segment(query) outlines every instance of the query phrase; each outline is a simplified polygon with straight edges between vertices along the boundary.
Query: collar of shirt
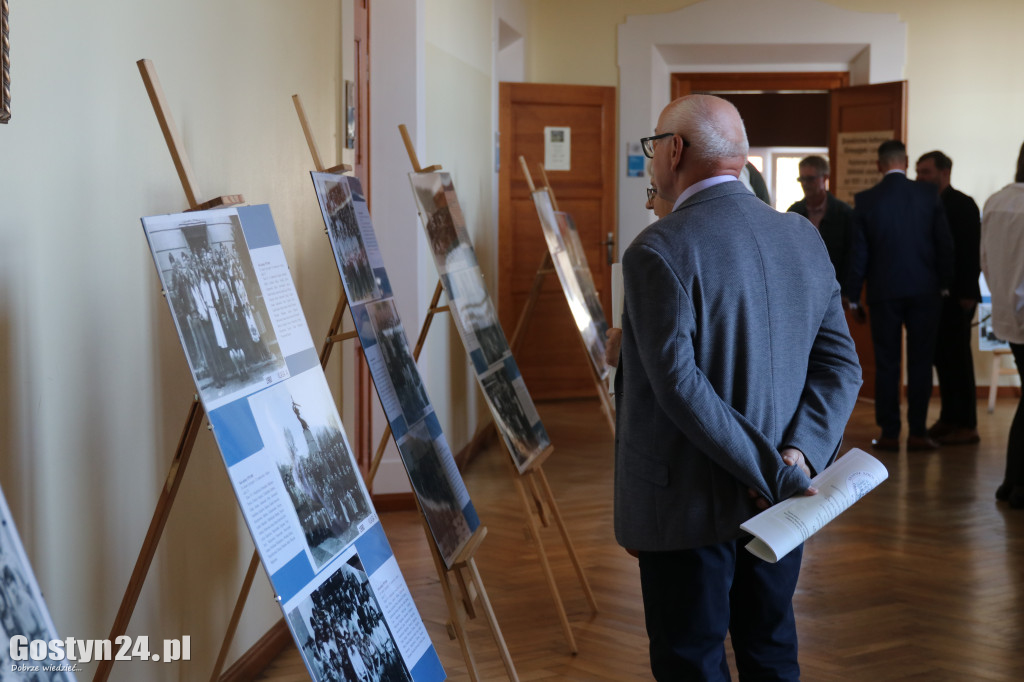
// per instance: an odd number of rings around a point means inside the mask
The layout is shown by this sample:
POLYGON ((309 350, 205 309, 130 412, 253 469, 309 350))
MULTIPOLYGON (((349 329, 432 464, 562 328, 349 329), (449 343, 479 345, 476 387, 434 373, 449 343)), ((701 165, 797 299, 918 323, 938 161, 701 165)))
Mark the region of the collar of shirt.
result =
POLYGON ((886 172, 885 175, 889 175, 891 174, 898 173, 903 175, 907 175, 905 170, 896 168, 897 169, 892 169, 886 172))
POLYGON ((686 188, 676 200, 673 206, 673 211, 679 208, 679 206, 689 198, 699 192, 715 185, 730 181, 738 181, 737 177, 730 175, 720 175, 704 179, 686 188))

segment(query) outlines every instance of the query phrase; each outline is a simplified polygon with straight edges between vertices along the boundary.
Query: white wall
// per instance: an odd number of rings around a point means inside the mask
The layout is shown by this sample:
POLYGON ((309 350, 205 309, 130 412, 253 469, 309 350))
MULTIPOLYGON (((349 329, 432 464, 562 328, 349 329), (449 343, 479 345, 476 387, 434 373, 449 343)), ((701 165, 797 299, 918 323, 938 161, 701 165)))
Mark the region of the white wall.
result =
MULTIPOLYGON (((629 139, 651 134, 662 109, 670 102, 669 75, 675 72, 698 71, 714 72, 739 71, 851 71, 858 79, 851 79, 851 85, 903 80, 906 57, 906 25, 894 14, 873 14, 843 10, 814 0, 705 0, 670 13, 630 16, 618 27, 619 101, 620 131, 629 139), (733 19, 743 15, 741 24, 733 19)), ((620 254, 650 219, 642 201, 647 178, 625 178, 626 156, 619 155, 619 242, 620 254)))
MULTIPOLYGON (((61 635, 106 638, 137 556, 192 395, 192 384, 139 222, 139 216, 183 210, 186 202, 135 64, 140 57, 153 59, 204 197, 241 192, 250 203, 270 203, 314 337, 326 328, 340 289, 308 174, 311 164, 290 96, 299 92, 325 155, 336 149, 341 0, 283 3, 270 0, 182 0, 172 3, 50 0, 14 3, 11 14, 12 122, 0 128, 0 419, 3 446, 0 479, 61 635)), ((212 436, 203 428, 129 632, 158 638, 192 635, 192 662, 184 666, 117 663, 112 680, 203 679, 211 668, 252 549, 212 436)), ((262 635, 281 615, 261 571, 241 625, 231 661, 262 635)), ((87 666, 78 679, 90 679, 94 667, 87 666)))

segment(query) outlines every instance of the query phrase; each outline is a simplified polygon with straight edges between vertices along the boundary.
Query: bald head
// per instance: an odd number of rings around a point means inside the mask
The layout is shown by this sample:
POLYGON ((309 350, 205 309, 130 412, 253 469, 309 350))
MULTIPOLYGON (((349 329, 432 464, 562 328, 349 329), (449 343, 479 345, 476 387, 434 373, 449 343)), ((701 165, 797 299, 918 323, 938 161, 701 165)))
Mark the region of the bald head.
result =
POLYGON ((749 147, 744 126, 740 114, 733 104, 719 97, 698 94, 681 97, 670 103, 663 112, 658 127, 678 132, 690 142, 690 153, 695 160, 716 170, 727 170, 734 167, 737 175, 745 163, 749 147))
POLYGON ((656 130, 657 134, 674 133, 673 137, 659 140, 652 163, 652 173, 660 197, 672 202, 688 187, 707 178, 722 175, 738 177, 746 162, 749 147, 742 119, 734 105, 724 99, 708 95, 689 95, 674 100, 661 113, 656 130))

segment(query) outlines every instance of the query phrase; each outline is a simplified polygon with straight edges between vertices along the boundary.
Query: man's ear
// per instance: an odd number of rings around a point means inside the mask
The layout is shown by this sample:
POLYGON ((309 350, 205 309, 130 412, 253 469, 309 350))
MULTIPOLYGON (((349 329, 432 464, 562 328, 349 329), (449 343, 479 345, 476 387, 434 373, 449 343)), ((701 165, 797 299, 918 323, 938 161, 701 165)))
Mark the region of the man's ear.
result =
POLYGON ((672 141, 672 159, 671 168, 676 171, 680 168, 685 148, 680 135, 673 135, 671 139, 672 141))

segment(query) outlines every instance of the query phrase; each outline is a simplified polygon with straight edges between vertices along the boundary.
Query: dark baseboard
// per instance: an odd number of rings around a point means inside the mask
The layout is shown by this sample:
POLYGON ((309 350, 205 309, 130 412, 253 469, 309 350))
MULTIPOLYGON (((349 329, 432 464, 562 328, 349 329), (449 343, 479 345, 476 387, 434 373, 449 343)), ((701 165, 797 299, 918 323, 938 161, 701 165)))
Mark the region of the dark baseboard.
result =
POLYGON ((291 634, 283 617, 229 668, 219 677, 219 682, 250 682, 263 672, 293 641, 291 634))
MULTIPOLYGON (((997 398, 1018 398, 1022 395, 1020 387, 1012 386, 1003 386, 1001 385, 997 387, 997 398)), ((990 387, 986 386, 976 386, 976 396, 980 399, 988 400, 990 387)), ((938 390, 936 387, 934 395, 938 395, 938 390)))
POLYGON ((407 511, 416 509, 415 499, 412 492, 398 493, 372 494, 371 497, 373 504, 377 512, 407 511))

